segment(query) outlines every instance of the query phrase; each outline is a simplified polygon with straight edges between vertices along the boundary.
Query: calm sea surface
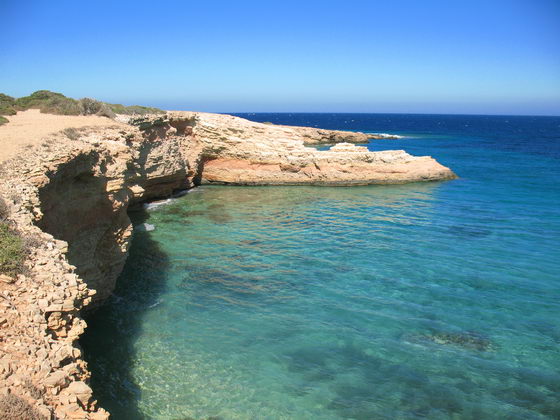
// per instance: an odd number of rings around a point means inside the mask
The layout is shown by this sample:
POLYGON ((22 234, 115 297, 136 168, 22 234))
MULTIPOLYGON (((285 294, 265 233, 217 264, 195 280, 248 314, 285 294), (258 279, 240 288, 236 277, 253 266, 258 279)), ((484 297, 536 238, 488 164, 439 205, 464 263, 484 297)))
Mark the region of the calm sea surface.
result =
POLYGON ((400 134, 405 139, 372 141, 370 150, 405 149, 413 155, 431 155, 461 176, 454 181, 393 186, 346 187, 200 187, 169 204, 131 215, 135 224, 154 224, 153 232, 136 229, 131 254, 112 299, 92 317, 82 343, 93 374, 92 382, 97 399, 119 419, 417 419, 559 419, 560 407, 560 117, 519 117, 340 114, 239 114, 254 121, 400 134))

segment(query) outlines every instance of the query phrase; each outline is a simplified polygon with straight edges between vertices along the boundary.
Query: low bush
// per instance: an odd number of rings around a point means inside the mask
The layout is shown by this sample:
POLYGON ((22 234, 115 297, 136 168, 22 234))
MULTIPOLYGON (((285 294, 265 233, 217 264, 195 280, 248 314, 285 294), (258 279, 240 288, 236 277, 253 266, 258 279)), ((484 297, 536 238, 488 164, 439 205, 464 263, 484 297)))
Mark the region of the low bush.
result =
POLYGON ((43 397, 44 393, 44 391, 38 388, 29 378, 25 378, 22 384, 23 386, 27 391, 31 397, 37 400, 43 397))
POLYGON ((87 115, 91 115, 95 114, 101 110, 102 102, 89 98, 83 98, 79 100, 80 105, 82 109, 82 114, 87 115))
POLYGON ((134 115, 159 114, 166 113, 160 109, 151 107, 139 106, 140 105, 125 106, 121 104, 107 104, 113 112, 117 114, 134 115))
POLYGON ((9 214, 9 209, 7 204, 4 199, 0 196, 0 221, 2 221, 6 219, 9 214))
POLYGON ((138 117, 140 118, 130 119, 129 124, 137 126, 139 130, 143 131, 157 127, 161 127, 168 123, 168 120, 164 117, 159 117, 155 120, 151 120, 146 117, 138 117))
MULTIPOLYGON (((23 111, 29 109, 38 109, 42 112, 60 115, 98 115, 113 118, 118 114, 134 115, 161 114, 166 113, 158 108, 139 106, 140 105, 126 106, 119 104, 111 104, 89 98, 84 98, 77 100, 64 96, 63 94, 46 90, 39 90, 27 96, 16 99, 7 95, 0 93, 0 115, 14 115, 18 111, 23 111)), ((5 119, 0 119, 0 124, 7 122, 5 119)))
POLYGON ((0 125, 4 124, 9 122, 9 120, 1 116, 0 117, 0 125))
POLYGON ((67 137, 72 140, 76 140, 80 137, 80 133, 79 132, 76 128, 71 127, 69 128, 63 129, 62 132, 67 137))
POLYGON ((40 414, 27 402, 21 398, 13 394, 7 394, 0 397, 0 419, 34 420, 44 420, 45 418, 40 414))
POLYGON ((79 102, 82 109, 82 115, 95 115, 108 117, 113 119, 116 115, 112 110, 109 104, 89 98, 82 98, 79 102))
POLYGON ((9 96, 4 94, 0 93, 0 115, 15 115, 17 111, 15 108, 15 98, 9 96))
POLYGON ((35 92, 28 96, 19 98, 15 100, 16 109, 23 110, 34 108, 40 109, 41 112, 62 115, 80 115, 82 110, 79 101, 67 97, 60 93, 48 91, 49 90, 41 90, 35 92))
POLYGON ((24 258, 25 254, 24 243, 21 237, 17 233, 12 230, 8 224, 4 222, 0 222, 0 274, 4 274, 12 276, 22 271, 24 258))
POLYGON ((103 103, 100 109, 97 113, 96 115, 100 116, 104 116, 110 118, 114 118, 116 117, 116 113, 110 108, 109 104, 103 103))

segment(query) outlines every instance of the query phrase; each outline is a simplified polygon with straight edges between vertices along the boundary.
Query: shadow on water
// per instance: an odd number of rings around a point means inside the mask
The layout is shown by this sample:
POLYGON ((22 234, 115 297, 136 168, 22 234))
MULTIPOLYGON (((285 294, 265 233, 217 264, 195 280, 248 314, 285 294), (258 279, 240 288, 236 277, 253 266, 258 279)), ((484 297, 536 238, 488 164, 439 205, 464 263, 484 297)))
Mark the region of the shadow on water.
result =
MULTIPOLYGON (((132 369, 135 365, 136 350, 135 341, 141 333, 142 314, 159 303, 159 297, 165 286, 164 278, 168 264, 168 258, 146 231, 135 230, 131 245, 131 251, 113 294, 103 306, 86 317, 88 328, 80 340, 92 375, 91 382, 95 397, 101 406, 109 411, 114 419, 145 419, 138 406, 138 402, 141 398, 141 392, 132 376, 132 369)), ((143 223, 149 218, 149 214, 144 211, 130 213, 134 226, 143 223)))

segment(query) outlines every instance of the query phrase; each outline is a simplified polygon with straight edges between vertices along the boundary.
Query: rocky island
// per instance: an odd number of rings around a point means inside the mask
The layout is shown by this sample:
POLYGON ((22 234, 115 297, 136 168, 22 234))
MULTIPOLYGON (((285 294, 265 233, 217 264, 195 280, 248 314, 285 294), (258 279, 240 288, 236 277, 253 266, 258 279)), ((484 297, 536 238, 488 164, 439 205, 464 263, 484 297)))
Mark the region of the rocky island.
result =
POLYGON ((119 113, 122 109, 92 105, 92 115, 54 115, 38 112, 42 105, 35 103, 25 110, 17 109, 6 117, 8 122, 0 127, 0 177, 0 218, 7 234, 21 244, 23 256, 18 267, 2 268, 0 282, 0 417, 40 419, 106 419, 110 414, 97 405, 87 381, 90 375, 77 341, 86 326, 81 311, 94 308, 110 296, 126 259, 132 233, 128 209, 145 201, 168 197, 179 191, 206 184, 255 185, 347 185, 386 184, 454 179, 456 174, 430 157, 414 157, 401 150, 373 152, 354 143, 365 143, 374 136, 361 133, 262 124, 227 115, 193 112, 119 113), (328 151, 319 151, 307 144, 336 144, 328 151))

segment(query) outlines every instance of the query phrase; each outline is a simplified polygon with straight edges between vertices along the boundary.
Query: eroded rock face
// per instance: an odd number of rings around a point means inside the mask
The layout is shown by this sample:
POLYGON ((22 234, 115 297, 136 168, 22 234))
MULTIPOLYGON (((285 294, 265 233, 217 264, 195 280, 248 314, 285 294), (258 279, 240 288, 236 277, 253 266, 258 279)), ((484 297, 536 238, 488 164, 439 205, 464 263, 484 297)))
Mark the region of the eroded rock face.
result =
MULTIPOLYGON (((306 184, 329 185, 383 184, 452 179, 457 176, 449 169, 443 166, 430 157, 414 157, 401 150, 377 152, 370 152, 366 148, 347 143, 349 132, 343 132, 323 130, 301 127, 289 127, 255 123, 236 117, 211 114, 197 114, 197 123, 193 129, 193 135, 203 146, 201 176, 201 183, 215 183, 253 185, 297 185, 306 184), (330 141, 345 140, 342 144, 336 145, 328 151, 319 151, 314 148, 306 147, 306 143, 320 143, 326 140, 330 141)), ((189 118, 190 113, 172 113, 172 119, 189 118)), ((358 132, 358 136, 366 136, 358 132)))
POLYGON ((9 204, 11 222, 28 243, 28 252, 24 272, 0 284, 0 291, 5 299, 0 299, 0 312, 3 318, 0 324, 0 398, 7 404, 27 404, 34 409, 36 418, 52 418, 107 419, 109 414, 98 406, 86 384, 90 375, 80 349, 76 345, 76 341, 85 329, 85 323, 80 315, 80 310, 90 302, 96 291, 89 288, 76 273, 76 269, 67 260, 69 249, 67 242, 56 239, 51 234, 41 231, 34 223, 35 215, 32 210, 39 210, 38 189, 30 182, 31 178, 39 182, 43 178, 36 175, 47 167, 19 166, 13 165, 7 171, 3 168, 2 173, 4 182, 0 189, 0 193, 9 204), (79 396, 71 390, 77 389, 74 383, 82 384, 79 396), (28 176, 29 182, 22 182, 21 175, 28 176), (20 177, 14 177, 13 169, 17 169, 20 177), (12 394, 11 399, 3 396, 12 394))
POLYGON ((16 159, 2 163, 0 193, 9 204, 11 221, 22 233, 36 238, 26 263, 27 273, 14 278, 0 278, 0 292, 6 297, 0 301, 2 312, 0 319, 0 394, 12 393, 33 405, 47 418, 54 414, 57 418, 104 419, 109 414, 98 407, 87 384, 89 373, 76 340, 86 327, 81 315, 82 309, 94 307, 110 296, 126 259, 132 231, 127 212, 129 206, 150 199, 170 196, 175 191, 203 183, 254 184, 318 184, 339 185, 389 183, 450 179, 455 177, 452 171, 428 157, 414 157, 403 151, 374 152, 350 144, 367 140, 359 134, 295 127, 286 127, 255 123, 227 115, 181 112, 173 112, 146 120, 135 126, 80 129, 80 138, 71 140, 61 133, 46 138, 40 146, 27 150, 24 159, 16 159), (341 142, 326 152, 306 147, 304 143, 341 142))
POLYGON ((88 287, 99 291, 97 298, 101 300, 109 296, 116 280, 122 270, 132 228, 126 212, 129 201, 130 193, 125 184, 126 165, 120 164, 120 159, 130 159, 130 155, 127 151, 111 149, 114 153, 104 150, 86 148, 71 159, 58 165, 56 169, 48 173, 46 179, 37 184, 40 204, 40 212, 37 224, 41 229, 71 244, 67 256, 69 262, 77 267, 77 272, 87 283, 88 287))

